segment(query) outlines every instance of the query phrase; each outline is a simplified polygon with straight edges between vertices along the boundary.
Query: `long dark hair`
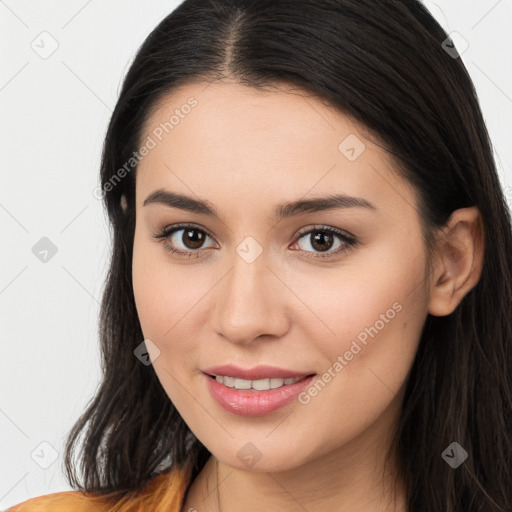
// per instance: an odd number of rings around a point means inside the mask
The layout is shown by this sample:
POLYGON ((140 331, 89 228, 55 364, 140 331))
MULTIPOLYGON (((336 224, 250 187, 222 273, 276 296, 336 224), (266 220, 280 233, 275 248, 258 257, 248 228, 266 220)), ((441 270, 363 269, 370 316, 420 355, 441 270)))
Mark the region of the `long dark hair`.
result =
POLYGON ((123 494, 139 489, 157 473, 174 467, 189 468, 194 479, 211 454, 189 429, 163 389, 151 365, 145 366, 132 352, 144 340, 135 306, 131 276, 132 250, 134 238, 136 166, 131 159, 142 143, 143 127, 159 99, 182 84, 227 78, 257 89, 285 82, 309 91, 365 126, 395 159, 397 171, 413 185, 420 195, 420 215, 429 245, 455 209, 477 205, 482 215, 485 234, 485 254, 481 278, 452 314, 444 317, 427 316, 416 357, 407 380, 402 412, 393 447, 398 454, 407 489, 409 510, 417 512, 450 511, 512 511, 512 332, 512 234, 510 214, 499 181, 488 134, 473 83, 460 57, 447 50, 447 34, 418 0, 185 0, 153 30, 140 48, 126 76, 105 137, 101 167, 102 195, 112 228, 113 250, 100 313, 100 333, 103 379, 95 395, 67 438, 65 468, 72 487, 88 492, 123 494), (468 459, 455 470, 440 455, 454 440, 468 452, 468 459), (77 475, 72 458, 81 433, 84 437, 80 452, 81 479, 77 475))

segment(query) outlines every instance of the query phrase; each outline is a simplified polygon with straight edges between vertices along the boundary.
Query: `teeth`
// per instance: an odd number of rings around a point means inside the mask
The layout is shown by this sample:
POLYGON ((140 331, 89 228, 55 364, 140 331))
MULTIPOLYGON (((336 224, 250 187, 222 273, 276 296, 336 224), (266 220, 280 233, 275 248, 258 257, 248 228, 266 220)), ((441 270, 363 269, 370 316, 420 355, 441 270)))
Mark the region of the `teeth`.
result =
POLYGON ((233 386, 237 389, 246 389, 244 390, 251 389, 251 387, 252 381, 244 380, 245 379, 236 378, 235 381, 235 386, 233 386))
POLYGON ((250 390, 263 391, 277 388, 297 382, 304 377, 294 378, 287 378, 283 379, 279 378, 271 378, 256 380, 249 380, 225 376, 215 376, 216 381, 228 387, 243 390, 250 390))

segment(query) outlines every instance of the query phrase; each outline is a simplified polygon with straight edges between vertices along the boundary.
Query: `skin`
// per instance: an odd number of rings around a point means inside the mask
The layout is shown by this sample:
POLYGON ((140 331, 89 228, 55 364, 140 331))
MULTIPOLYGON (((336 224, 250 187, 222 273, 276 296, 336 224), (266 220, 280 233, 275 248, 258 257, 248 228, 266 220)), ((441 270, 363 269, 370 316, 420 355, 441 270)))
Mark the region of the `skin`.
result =
POLYGON ((387 468, 382 465, 399 416, 405 381, 415 356, 426 315, 449 315, 480 278, 483 253, 481 220, 477 208, 456 210, 441 235, 431 273, 427 273, 427 257, 422 239, 416 191, 399 177, 388 154, 359 125, 319 99, 283 84, 266 93, 228 81, 211 83, 192 83, 175 90, 163 99, 145 127, 141 141, 193 96, 199 103, 139 163, 136 182, 136 223, 133 260, 133 282, 136 305, 143 332, 161 351, 152 363, 165 391, 197 438, 213 454, 190 488, 182 510, 212 511, 221 510, 353 511, 406 510, 403 489, 399 478, 396 501, 391 504, 390 485, 398 466, 393 456, 387 468), (397 303, 402 307, 355 356, 306 405, 297 400, 272 414, 256 418, 237 416, 221 408, 207 390, 200 368, 227 363, 246 368, 264 364, 323 375, 350 347, 353 340, 397 303), (272 208, 279 203, 328 195, 338 192, 368 200, 376 209, 356 207, 310 213, 278 221, 271 219, 272 208), (147 195, 160 188, 208 201, 220 214, 220 219, 159 204, 142 205, 147 195), (310 235, 297 235, 316 225, 336 227, 353 235, 359 243, 345 252, 334 254, 343 242, 336 236, 324 246, 333 256, 325 259, 310 235), (197 250, 184 230, 171 235, 167 242, 182 250, 196 253, 190 258, 171 255, 154 235, 165 228, 181 222, 196 224, 205 238, 197 250), (337 147, 351 133, 367 146, 357 159, 351 162, 337 147), (235 250, 248 237, 253 237, 262 249, 261 255, 249 264, 235 250), (247 467, 236 455, 250 441, 262 455, 254 467, 247 467), (216 460, 221 484, 216 487, 216 460))

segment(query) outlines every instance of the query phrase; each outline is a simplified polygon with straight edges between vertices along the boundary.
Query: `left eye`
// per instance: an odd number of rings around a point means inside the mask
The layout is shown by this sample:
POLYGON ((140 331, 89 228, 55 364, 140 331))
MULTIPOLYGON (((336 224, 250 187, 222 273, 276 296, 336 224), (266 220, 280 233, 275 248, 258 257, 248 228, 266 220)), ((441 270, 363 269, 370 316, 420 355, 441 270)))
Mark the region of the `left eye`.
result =
MULTIPOLYGON (((329 257, 342 252, 346 251, 353 246, 356 242, 355 238, 335 228, 324 226, 319 226, 302 233, 297 240, 304 238, 307 242, 306 247, 308 246, 319 252, 318 256, 312 256, 315 257, 329 257), (335 251, 330 251, 333 241, 337 238, 339 242, 335 251)), ((297 243, 293 245, 298 245, 298 241, 297 243)))
MULTIPOLYGON (((320 251, 309 258, 328 257, 344 252, 348 250, 357 243, 356 239, 352 236, 336 228, 325 226, 317 226, 299 234, 296 241, 292 247, 299 245, 300 240, 304 239, 308 241, 307 246, 315 251, 320 251), (337 238, 339 242, 335 251, 330 251, 333 241, 337 238)), ((179 225, 164 229, 164 230, 153 236, 163 243, 166 250, 178 256, 192 257, 193 254, 197 254, 197 258, 206 238, 214 238, 204 230, 192 225, 187 224, 185 225, 179 225), (183 248, 177 247, 177 241, 182 244, 183 248), (175 236, 181 232, 181 236, 175 236)), ((300 249, 304 252, 312 252, 306 249, 300 249)))

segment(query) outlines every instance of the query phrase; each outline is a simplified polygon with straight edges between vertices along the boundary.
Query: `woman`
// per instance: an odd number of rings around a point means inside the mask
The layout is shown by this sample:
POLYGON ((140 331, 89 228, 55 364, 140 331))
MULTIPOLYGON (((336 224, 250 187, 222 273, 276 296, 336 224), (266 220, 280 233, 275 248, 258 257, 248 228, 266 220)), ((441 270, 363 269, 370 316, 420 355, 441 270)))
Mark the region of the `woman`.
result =
POLYGON ((112 260, 100 316, 104 374, 100 389, 69 436, 65 461, 69 481, 78 491, 43 496, 20 504, 12 511, 39 510, 180 511, 286 510, 501 511, 512 510, 512 384, 509 376, 512 359, 512 237, 510 216, 498 178, 488 135, 472 82, 452 42, 419 1, 287 0, 186 0, 149 35, 129 70, 106 135, 101 172, 101 189, 114 233, 112 260), (73 457, 80 435, 85 435, 78 477, 73 457))

